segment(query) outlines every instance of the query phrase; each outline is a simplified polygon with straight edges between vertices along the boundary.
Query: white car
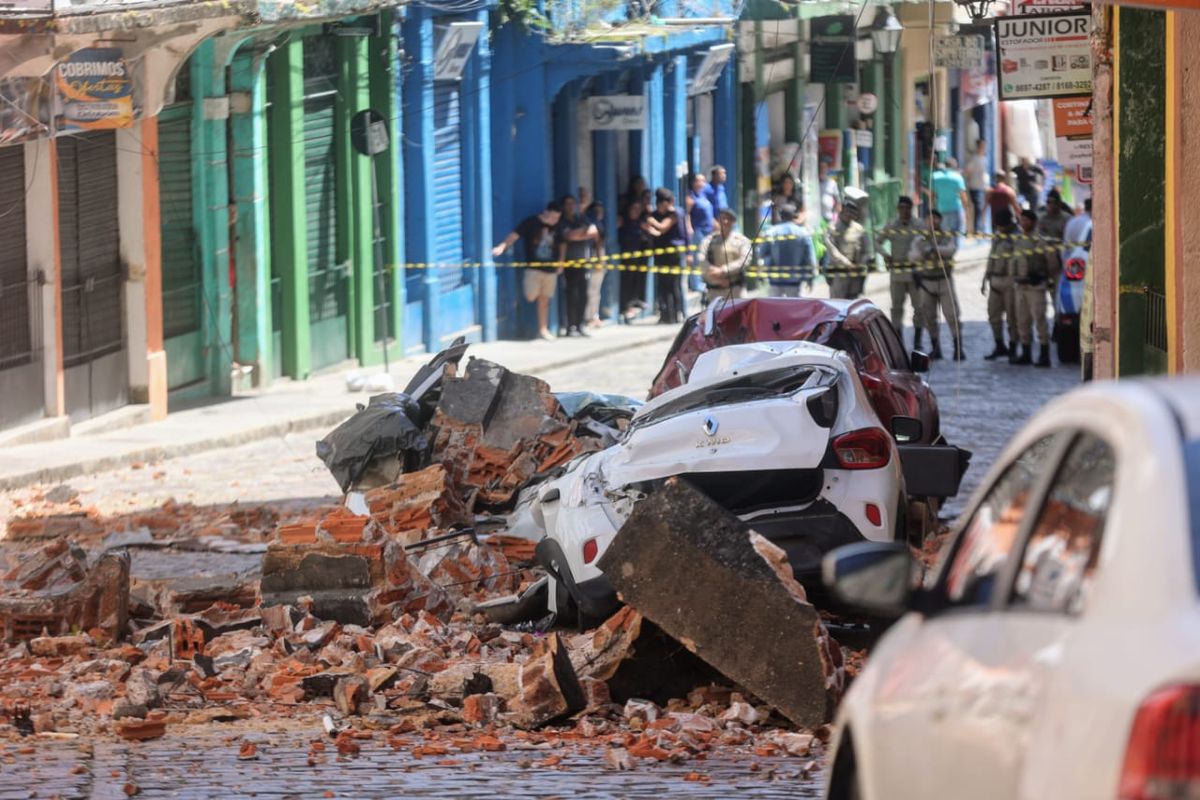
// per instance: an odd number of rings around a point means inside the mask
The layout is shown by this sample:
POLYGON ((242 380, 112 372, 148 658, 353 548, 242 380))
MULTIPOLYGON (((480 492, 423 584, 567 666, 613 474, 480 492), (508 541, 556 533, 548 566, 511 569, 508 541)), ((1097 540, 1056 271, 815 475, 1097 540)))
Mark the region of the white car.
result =
POLYGON ((827 797, 898 800, 940 798, 1059 800, 1199 798, 1200 790, 1200 379, 1168 381, 1107 382, 1072 391, 1046 406, 1014 437, 972 500, 931 579, 910 594, 911 560, 907 550, 887 545, 857 544, 828 554, 823 571, 836 596, 865 610, 902 616, 879 643, 838 709, 827 797))
MULTIPOLYGON (((819 577, 820 558, 835 546, 856 541, 905 539, 905 486, 894 436, 883 429, 847 354, 808 342, 766 342, 722 347, 699 356, 686 384, 664 393, 639 409, 621 443, 573 461, 563 475, 538 487, 531 515, 546 535, 537 545, 538 560, 551 576, 550 609, 561 616, 574 609, 587 618, 602 618, 616 607, 615 592, 596 564, 637 502, 668 477, 682 476, 786 551, 798 576, 819 577)), ((910 441, 920 440, 920 423, 913 418, 897 418, 897 434, 910 441)))

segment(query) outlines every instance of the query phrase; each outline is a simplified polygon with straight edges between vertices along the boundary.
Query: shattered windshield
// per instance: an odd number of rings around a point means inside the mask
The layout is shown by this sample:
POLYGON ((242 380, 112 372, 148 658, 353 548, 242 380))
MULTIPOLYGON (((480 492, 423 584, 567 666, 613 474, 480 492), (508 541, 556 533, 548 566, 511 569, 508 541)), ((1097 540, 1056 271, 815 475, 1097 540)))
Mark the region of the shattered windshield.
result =
POLYGON ((800 364, 777 369, 733 377, 726 381, 687 394, 633 419, 632 427, 641 427, 690 411, 735 403, 747 402, 791 394, 804 390, 834 385, 838 378, 838 372, 830 367, 808 364, 800 364))

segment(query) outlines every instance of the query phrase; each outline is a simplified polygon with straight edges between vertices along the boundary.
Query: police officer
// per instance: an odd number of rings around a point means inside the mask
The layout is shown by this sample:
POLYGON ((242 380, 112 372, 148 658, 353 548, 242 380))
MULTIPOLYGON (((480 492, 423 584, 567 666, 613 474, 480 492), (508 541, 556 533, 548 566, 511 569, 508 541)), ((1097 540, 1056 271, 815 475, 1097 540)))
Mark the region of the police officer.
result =
POLYGON ((930 358, 935 360, 943 357, 940 345, 938 313, 940 307, 950 330, 953 344, 953 357, 956 362, 965 358, 962 342, 958 303, 952 273, 957 245, 957 236, 955 232, 942 230, 943 215, 934 209, 931 220, 924 233, 914 239, 910 252, 910 258, 916 265, 914 279, 920 294, 923 311, 924 324, 929 331, 931 342, 930 358))
POLYGON ((1010 355, 1010 350, 1015 353, 1017 346, 1017 329, 1014 286, 1012 272, 1012 260, 1015 244, 1015 235, 1019 229, 1014 221, 1008 221, 997 228, 988 257, 986 272, 981 285, 981 293, 987 296, 987 307, 988 321, 993 333, 995 344, 994 350, 983 358, 990 361, 1010 355), (1006 319, 1008 328, 1008 345, 1005 344, 1004 329, 1006 319))
POLYGON ((745 294, 745 270, 753 248, 751 241, 745 236, 735 230, 736 216, 732 209, 726 208, 719 212, 717 228, 700 242, 697 252, 703 263, 703 279, 705 286, 705 306, 717 297, 740 298, 745 294))
POLYGON ((913 214, 913 199, 908 196, 901 196, 897 204, 897 216, 889 224, 882 238, 881 245, 885 246, 884 259, 889 272, 891 301, 891 321, 898 334, 903 334, 906 299, 911 304, 913 312, 914 338, 913 350, 920 350, 922 346, 922 325, 921 300, 913 274, 913 265, 908 258, 914 239, 921 234, 921 225, 913 214))
POLYGON ((861 295, 866 274, 874 260, 874 253, 870 239, 859 220, 859 208, 856 199, 847 199, 843 203, 836 222, 825 231, 825 243, 828 265, 826 269, 832 299, 854 299, 861 295))
POLYGON ((1020 221, 1022 235, 1016 240, 1012 258, 1012 270, 1021 352, 1017 357, 1015 347, 1010 350, 1010 363, 1028 365, 1032 363, 1032 328, 1036 326, 1040 352, 1036 365, 1040 367, 1050 367, 1049 331, 1046 317, 1047 297, 1046 287, 1051 273, 1052 248, 1050 241, 1037 236, 1036 229, 1038 218, 1034 211, 1023 210, 1020 221))

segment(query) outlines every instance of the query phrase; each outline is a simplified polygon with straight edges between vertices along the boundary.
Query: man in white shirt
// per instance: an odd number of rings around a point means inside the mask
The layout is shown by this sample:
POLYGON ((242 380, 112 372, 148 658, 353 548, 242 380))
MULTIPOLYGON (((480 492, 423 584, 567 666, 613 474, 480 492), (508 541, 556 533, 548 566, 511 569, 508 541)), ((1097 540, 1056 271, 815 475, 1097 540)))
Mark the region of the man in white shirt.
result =
POLYGON ((986 142, 981 138, 976 144, 973 154, 968 157, 963 172, 974 213, 974 230, 978 232, 983 231, 987 206, 986 199, 990 185, 986 142))

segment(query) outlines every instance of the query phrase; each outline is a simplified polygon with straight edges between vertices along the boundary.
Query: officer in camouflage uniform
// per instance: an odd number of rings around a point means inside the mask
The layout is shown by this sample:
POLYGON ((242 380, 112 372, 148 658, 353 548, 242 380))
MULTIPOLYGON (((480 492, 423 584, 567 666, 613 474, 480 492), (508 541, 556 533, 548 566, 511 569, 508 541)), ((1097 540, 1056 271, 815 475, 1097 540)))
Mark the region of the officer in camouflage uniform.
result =
POLYGON ((913 350, 922 350, 922 329, 921 298, 913 274, 913 264, 907 259, 914 240, 922 231, 921 223, 913 216, 913 201, 911 197, 901 196, 897 205, 897 217, 890 222, 881 239, 881 248, 885 245, 884 260, 890 274, 891 320, 898 334, 903 334, 906 299, 910 302, 913 310, 914 339, 913 350))
POLYGON ((1020 231, 1015 222, 1010 222, 997 228, 989 254, 986 271, 981 286, 981 293, 987 296, 987 307, 988 321, 993 333, 995 344, 994 350, 984 358, 990 361, 1016 352, 1018 342, 1014 286, 1012 272, 1012 258, 1016 243, 1015 235, 1020 231), (1005 344, 1004 327, 1006 319, 1008 330, 1008 345, 1005 344))
POLYGON ((1035 325, 1040 349, 1036 365, 1042 367, 1050 367, 1050 335, 1046 317, 1047 301, 1047 285, 1052 273, 1053 248, 1051 241, 1036 235, 1037 215, 1032 211, 1026 210, 1021 213, 1021 227, 1023 235, 1016 240, 1011 263, 1021 351, 1018 357, 1014 347, 1010 354, 1010 363, 1028 365, 1032 363, 1032 335, 1035 325))
POLYGON ((962 342, 959 309, 952 273, 957 245, 957 236, 955 232, 942 230, 942 214, 935 210, 930 224, 922 235, 914 239, 910 252, 910 260, 916 264, 914 277, 922 302, 922 313, 924 325, 929 332, 931 341, 930 358, 937 360, 943 357, 940 344, 938 312, 940 308, 950 330, 953 344, 953 357, 956 362, 965 358, 962 342))
POLYGON ((825 243, 828 265, 826 269, 832 299, 854 299, 861 295, 867 273, 875 260, 871 241, 859 219, 858 201, 847 199, 842 206, 837 222, 825 232, 825 243))

